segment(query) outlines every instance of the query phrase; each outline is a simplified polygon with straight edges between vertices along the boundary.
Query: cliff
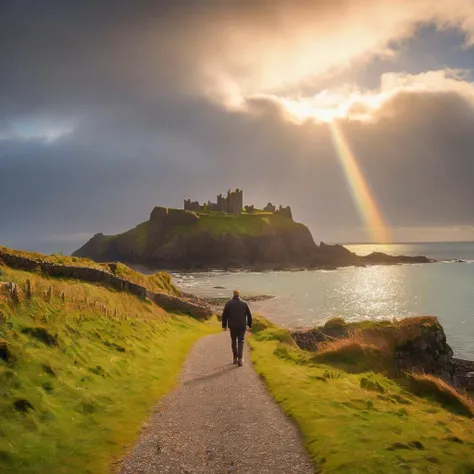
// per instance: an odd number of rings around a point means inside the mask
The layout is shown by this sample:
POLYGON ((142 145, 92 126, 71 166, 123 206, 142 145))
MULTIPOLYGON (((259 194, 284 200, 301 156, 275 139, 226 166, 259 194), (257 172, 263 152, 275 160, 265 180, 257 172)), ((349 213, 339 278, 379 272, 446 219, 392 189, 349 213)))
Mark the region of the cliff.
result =
POLYGON ((86 256, 98 261, 118 260, 133 263, 138 263, 157 268, 189 269, 212 268, 286 268, 306 266, 309 258, 312 261, 318 260, 317 248, 307 227, 285 216, 271 213, 257 213, 234 215, 219 213, 204 213, 156 207, 151 214, 150 219, 131 230, 119 235, 109 236, 98 234, 73 254, 77 256, 86 256))
POLYGON ((320 463, 316 472, 367 473, 437 472, 442 473, 472 472, 474 461, 473 445, 474 439, 474 401, 451 380, 453 359, 442 328, 435 318, 420 317, 398 321, 346 323, 340 318, 331 320, 316 333, 296 336, 268 321, 256 317, 249 342, 254 367, 264 380, 280 406, 298 425, 311 457, 320 463), (318 350, 302 350, 295 342, 301 346, 316 339, 326 338, 325 342, 316 341, 318 350))
POLYGON ((315 358, 332 356, 344 365, 360 363, 360 356, 364 354, 366 369, 378 368, 378 370, 395 377, 408 373, 433 375, 458 388, 465 389, 473 389, 474 362, 454 358, 452 349, 448 344, 444 330, 436 317, 412 317, 396 321, 366 321, 347 323, 341 318, 330 319, 324 326, 293 332, 291 337, 301 349, 315 353, 315 358), (351 355, 347 360, 339 356, 350 347, 351 355))
POLYGON ((382 254, 374 254, 364 257, 358 256, 340 245, 316 245, 308 228, 283 213, 276 213, 259 211, 234 215, 217 212, 197 212, 159 207, 155 207, 147 221, 130 230, 118 235, 109 235, 97 234, 88 242, 72 255, 91 258, 96 261, 120 261, 135 264, 140 264, 154 268, 198 270, 211 268, 238 269, 334 268, 339 266, 354 265, 408 263, 426 263, 430 261, 425 257, 393 257, 382 254))

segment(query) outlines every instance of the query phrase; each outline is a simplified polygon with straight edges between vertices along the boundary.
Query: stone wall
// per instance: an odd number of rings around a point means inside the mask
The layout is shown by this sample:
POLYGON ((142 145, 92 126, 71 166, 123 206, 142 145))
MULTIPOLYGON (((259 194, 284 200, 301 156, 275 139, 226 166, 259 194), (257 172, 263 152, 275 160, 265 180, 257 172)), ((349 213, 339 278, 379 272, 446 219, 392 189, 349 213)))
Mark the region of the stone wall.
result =
POLYGON ((219 211, 238 215, 242 212, 243 206, 243 190, 237 189, 233 192, 229 190, 225 198, 221 193, 217 197, 217 202, 213 203, 209 201, 205 204, 201 205, 198 201, 191 201, 190 199, 184 200, 184 210, 199 212, 219 211))
POLYGON ((185 313, 200 319, 207 319, 213 314, 210 305, 201 301, 194 301, 190 298, 184 298, 178 297, 164 293, 155 293, 148 290, 144 287, 128 280, 122 278, 107 270, 86 267, 55 264, 44 262, 40 262, 20 256, 13 255, 5 252, 0 249, 0 261, 3 261, 9 267, 22 270, 33 271, 40 270, 44 275, 55 277, 71 278, 83 281, 102 284, 111 287, 120 291, 124 291, 139 297, 147 297, 166 310, 185 313))
POLYGON ((284 207, 280 205, 278 210, 275 211, 276 214, 287 218, 292 219, 292 214, 291 207, 289 206, 284 207))

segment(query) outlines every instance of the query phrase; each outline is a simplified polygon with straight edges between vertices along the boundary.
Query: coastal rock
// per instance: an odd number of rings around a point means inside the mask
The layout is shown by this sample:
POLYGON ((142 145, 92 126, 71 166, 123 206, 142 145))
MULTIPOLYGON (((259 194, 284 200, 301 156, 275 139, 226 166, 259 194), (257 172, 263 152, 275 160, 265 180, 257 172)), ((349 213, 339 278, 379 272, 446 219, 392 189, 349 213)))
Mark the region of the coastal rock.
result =
POLYGON ((291 334, 296 343, 301 349, 309 351, 317 351, 320 343, 328 341, 327 337, 321 330, 317 329, 312 329, 308 330, 296 331, 291 334))
POLYGON ((471 361, 457 358, 453 358, 452 360, 454 367, 454 373, 456 382, 459 387, 468 390, 474 391, 474 361, 471 361))
POLYGON ((374 264, 423 263, 430 262, 424 257, 394 257, 378 253, 361 258, 341 245, 316 244, 308 228, 302 224, 294 222, 289 207, 276 210, 271 214, 255 210, 249 214, 235 214, 196 212, 189 210, 169 209, 162 207, 154 207, 149 220, 122 234, 106 236, 98 233, 88 242, 72 254, 80 257, 87 257, 97 261, 117 261, 157 269, 190 270, 224 269, 228 270, 237 269, 270 270, 283 269, 324 268, 333 269, 341 266, 374 264))
POLYGON ((118 260, 126 263, 139 264, 155 268, 195 270, 213 268, 235 269, 256 268, 266 269, 304 267, 308 266, 308 262, 317 264, 323 261, 318 255, 316 246, 309 231, 304 225, 296 223, 284 213, 272 215, 264 214, 231 215, 199 214, 189 211, 157 207, 151 212, 150 220, 125 233, 114 236, 105 236, 99 233, 73 254, 77 256, 86 256, 97 261, 111 261, 118 260))
POLYGON ((407 263, 411 264, 418 263, 429 263, 433 261, 425 256, 413 256, 415 257, 407 256, 390 256, 383 253, 378 252, 374 252, 364 257, 359 257, 360 261, 367 264, 400 264, 407 263))
MULTIPOLYGON (((388 322, 364 326, 357 323, 344 324, 340 318, 333 319, 339 324, 330 324, 331 320, 324 326, 308 330, 292 332, 292 337, 300 348, 310 351, 319 351, 325 342, 354 337, 355 343, 369 344, 381 347, 386 353, 386 347, 391 348, 393 360, 393 371, 398 374, 408 372, 433 374, 442 378, 450 384, 456 385, 456 366, 461 367, 460 363, 456 364, 453 358, 453 351, 447 343, 444 331, 436 317, 423 317, 419 318, 408 318, 395 324, 388 322)), ((470 365, 465 363, 464 378, 468 379, 467 372, 474 371, 474 363, 470 365)), ((462 370, 458 369, 459 376, 462 370)))
POLYGON ((398 371, 403 372, 417 372, 437 375, 449 383, 454 383, 454 377, 453 351, 446 341, 446 337, 442 326, 425 330, 420 336, 408 341, 403 345, 396 347, 394 355, 398 371))

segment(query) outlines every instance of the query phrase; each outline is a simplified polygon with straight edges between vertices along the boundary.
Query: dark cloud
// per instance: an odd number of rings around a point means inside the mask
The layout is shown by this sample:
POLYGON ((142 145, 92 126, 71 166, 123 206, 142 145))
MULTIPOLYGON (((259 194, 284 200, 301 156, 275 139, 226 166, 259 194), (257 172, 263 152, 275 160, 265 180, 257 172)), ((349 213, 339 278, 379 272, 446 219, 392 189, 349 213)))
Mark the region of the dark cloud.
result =
MULTIPOLYGON (((326 123, 292 123, 277 101, 261 98, 247 99, 245 110, 232 110, 222 106, 206 88, 206 75, 201 67, 213 45, 218 54, 229 54, 228 43, 220 45, 221 29, 217 37, 199 35, 212 19, 222 18, 225 25, 232 25, 232 18, 250 22, 244 31, 251 31, 259 18, 273 18, 264 25, 286 25, 275 3, 271 10, 257 2, 221 2, 215 10, 205 3, 191 9, 191 2, 133 2, 117 1, 111 2, 27 1, 1 2, 0 15, 0 244, 49 251, 74 251, 89 233, 121 231, 145 220, 154 205, 181 206, 183 198, 206 200, 231 187, 244 188, 246 202, 291 204, 296 218, 310 225, 316 240, 359 240, 361 222, 335 152, 326 123), (51 129, 72 126, 72 132, 52 141, 36 133, 43 122, 51 129), (29 140, 22 136, 25 127, 31 130, 29 140)), ((374 123, 352 121, 340 124, 388 221, 396 226, 446 226, 474 224, 473 189, 474 108, 466 97, 450 92, 400 92, 380 110, 374 123)), ((330 2, 318 3, 322 12, 341 6, 330 2)))

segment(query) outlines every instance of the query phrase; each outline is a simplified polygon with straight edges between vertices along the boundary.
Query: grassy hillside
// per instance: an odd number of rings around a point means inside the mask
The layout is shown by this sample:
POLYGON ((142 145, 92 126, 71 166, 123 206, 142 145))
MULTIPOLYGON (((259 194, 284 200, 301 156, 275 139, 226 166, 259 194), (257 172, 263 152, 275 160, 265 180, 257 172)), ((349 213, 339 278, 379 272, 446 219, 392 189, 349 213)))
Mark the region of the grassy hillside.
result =
MULTIPOLYGON (((109 472, 111 461, 123 453, 124 447, 136 439, 139 427, 146 419, 155 401, 173 386, 187 352, 196 339, 215 330, 215 325, 202 323, 188 317, 168 314, 149 301, 102 287, 73 280, 47 279, 39 273, 17 271, 0 265, 0 473, 88 473, 109 472), (20 289, 18 302, 13 302, 3 282, 16 282, 20 289), (31 281, 32 296, 28 299, 27 280, 31 281)), ((169 290, 174 291, 167 278, 159 276, 169 290)), ((131 270, 119 267, 129 278, 131 270)))
POLYGON ((258 236, 267 233, 274 233, 293 229, 297 227, 304 227, 303 224, 299 224, 286 217, 261 211, 255 213, 235 215, 215 212, 198 214, 200 218, 199 223, 192 229, 195 232, 207 231, 216 235, 228 233, 236 235, 258 236))
POLYGON ((69 266, 80 267, 93 268, 110 272, 122 278, 143 286, 149 290, 155 292, 163 292, 174 295, 178 295, 179 291, 172 283, 170 275, 164 272, 160 272, 150 275, 146 275, 135 271, 123 264, 119 263, 98 263, 88 258, 53 254, 54 255, 46 255, 38 253, 11 249, 6 247, 0 246, 0 263, 2 259, 2 254, 14 256, 31 260, 40 263, 46 263, 69 266))
MULTIPOLYGON (((296 223, 290 219, 280 215, 268 212, 261 211, 253 213, 243 213, 239 215, 228 214, 222 212, 192 213, 200 217, 194 224, 184 223, 180 223, 178 219, 169 230, 171 236, 172 234, 180 235, 184 234, 191 235, 207 232, 215 236, 230 234, 240 236, 256 236, 270 234, 293 229, 306 227, 302 224, 296 223)), ((152 233, 155 225, 154 221, 147 221, 122 234, 132 241, 135 249, 144 249, 149 237, 152 233)), ((104 245, 111 244, 118 236, 103 236, 103 241, 104 245)), ((183 211, 175 210, 175 212, 185 213, 188 211, 183 211)))
POLYGON ((254 326, 254 334, 250 341, 255 368, 264 378, 276 400, 287 414, 294 418, 302 433, 306 447, 320 472, 361 473, 474 473, 474 427, 472 418, 474 411, 472 401, 457 393, 438 379, 422 375, 413 381, 423 396, 416 396, 404 380, 392 380, 378 372, 370 372, 367 364, 378 360, 369 346, 355 342, 335 344, 316 356, 297 348, 288 332, 262 319, 258 319, 254 326))
POLYGON ((194 212, 185 210, 166 208, 157 206, 152 210, 149 220, 123 233, 116 235, 104 235, 99 232, 73 254, 79 256, 86 256, 97 261, 119 261, 143 265, 153 268, 178 269, 230 268, 292 268, 312 264, 320 260, 315 243, 308 228, 299 223, 295 223, 289 215, 259 211, 234 215, 221 212, 194 212))

